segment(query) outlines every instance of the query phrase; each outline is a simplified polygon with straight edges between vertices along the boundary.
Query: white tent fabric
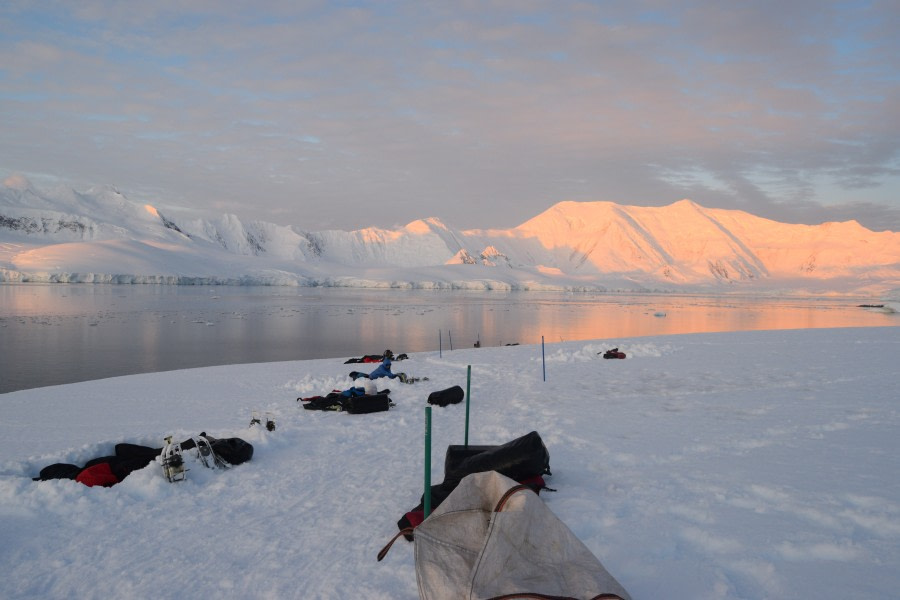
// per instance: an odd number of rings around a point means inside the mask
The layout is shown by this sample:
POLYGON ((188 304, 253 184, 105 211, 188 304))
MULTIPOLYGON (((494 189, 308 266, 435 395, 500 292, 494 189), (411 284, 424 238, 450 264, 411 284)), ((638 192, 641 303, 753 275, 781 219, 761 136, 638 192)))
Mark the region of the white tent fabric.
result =
POLYGON ((606 598, 630 599, 626 591, 591 552, 547 506, 537 493, 494 471, 473 474, 464 478, 457 487, 414 532, 416 573, 421 600, 441 600, 507 598, 521 594, 525 597, 538 598, 542 595, 577 599, 606 598))

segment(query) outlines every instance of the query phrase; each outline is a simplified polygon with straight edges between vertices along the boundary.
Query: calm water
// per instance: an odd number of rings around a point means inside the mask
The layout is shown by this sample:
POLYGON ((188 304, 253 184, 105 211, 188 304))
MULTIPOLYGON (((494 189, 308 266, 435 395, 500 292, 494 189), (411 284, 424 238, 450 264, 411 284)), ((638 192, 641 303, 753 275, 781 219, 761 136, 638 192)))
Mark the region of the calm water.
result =
POLYGON ((391 349, 396 353, 442 350, 471 346, 478 340, 485 346, 548 342, 718 331, 899 325, 900 317, 863 309, 853 300, 763 299, 657 295, 582 294, 522 292, 467 292, 260 287, 213 287, 128 285, 0 284, 0 393, 128 374, 227 364, 357 356, 391 349))

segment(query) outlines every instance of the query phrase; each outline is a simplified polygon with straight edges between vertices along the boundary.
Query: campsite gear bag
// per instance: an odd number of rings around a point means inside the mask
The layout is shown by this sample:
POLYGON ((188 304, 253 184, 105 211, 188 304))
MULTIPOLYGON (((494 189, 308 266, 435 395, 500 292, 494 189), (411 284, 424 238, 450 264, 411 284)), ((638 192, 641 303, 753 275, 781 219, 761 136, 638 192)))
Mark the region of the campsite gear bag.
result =
POLYGON ((345 412, 352 414, 363 414, 390 410, 390 400, 388 394, 376 394, 374 395, 368 395, 348 397, 343 400, 343 408, 345 412))
POLYGON ((445 407, 451 404, 459 404, 464 398, 464 390, 459 386, 457 385, 446 389, 433 392, 429 395, 427 400, 428 404, 439 405, 437 406, 445 407))
MULTIPOLYGON (((528 488, 496 472, 485 472, 468 475, 436 510, 413 531, 416 575, 420 600, 439 600, 509 598, 521 597, 631 600, 624 588, 565 524, 552 513, 540 497, 528 488)), ((378 560, 383 559, 390 547, 390 543, 379 553, 378 560)))
MULTIPOLYGON (((501 445, 449 445, 445 456, 444 481, 431 487, 431 507, 437 508, 466 475, 479 472, 496 471, 521 483, 528 483, 536 492, 546 487, 543 476, 551 474, 549 464, 549 453, 538 432, 534 431, 501 445)), ((398 521, 398 528, 402 530, 417 526, 424 518, 424 494, 418 505, 404 514, 398 521)), ((406 535, 407 539, 412 540, 412 535, 406 535)))
POLYGON ((538 431, 533 431, 499 446, 449 445, 445 456, 444 481, 458 481, 467 475, 478 472, 495 471, 518 481, 539 475, 550 474, 549 461, 549 453, 538 431))

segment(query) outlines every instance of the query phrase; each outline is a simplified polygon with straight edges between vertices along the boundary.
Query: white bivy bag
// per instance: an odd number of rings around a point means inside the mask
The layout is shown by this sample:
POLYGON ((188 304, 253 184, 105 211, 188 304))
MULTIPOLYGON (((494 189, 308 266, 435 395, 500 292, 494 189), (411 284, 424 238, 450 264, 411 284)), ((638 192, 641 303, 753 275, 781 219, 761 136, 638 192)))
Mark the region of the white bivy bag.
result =
POLYGON ((631 600, 626 591, 591 552, 532 490, 496 472, 491 471, 466 476, 452 493, 414 530, 415 564, 419 595, 422 600, 441 600, 542 597, 589 599, 601 598, 631 600))

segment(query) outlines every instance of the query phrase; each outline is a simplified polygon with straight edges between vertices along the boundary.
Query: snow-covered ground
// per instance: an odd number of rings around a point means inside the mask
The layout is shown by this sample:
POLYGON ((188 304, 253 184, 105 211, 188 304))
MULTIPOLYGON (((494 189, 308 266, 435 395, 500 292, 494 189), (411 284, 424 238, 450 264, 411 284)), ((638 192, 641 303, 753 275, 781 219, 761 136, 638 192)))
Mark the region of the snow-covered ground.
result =
MULTIPOLYGON (((636 599, 896 598, 900 583, 900 417, 897 368, 900 340, 897 327, 682 335, 547 345, 545 382, 539 345, 417 353, 393 369, 431 379, 411 385, 388 383, 396 406, 386 413, 356 415, 303 411, 295 399, 349 387, 351 366, 332 360, 230 366, 133 376, 4 394, 0 427, 0 598, 417 598, 412 546, 401 540, 380 564, 375 554, 397 532, 396 521, 419 501, 423 472, 424 409, 428 392, 466 382, 466 365, 472 365, 470 444, 499 444, 536 429, 548 445, 553 473, 544 500, 636 599), (193 467, 184 483, 169 484, 155 462, 112 488, 88 488, 72 481, 31 481, 41 468, 55 462, 81 463, 112 452, 115 443, 125 441, 158 446, 165 435, 186 436, 204 431, 218 437, 240 436, 255 445, 253 461, 222 472, 193 467), (252 409, 273 413, 278 428, 271 432, 247 427, 252 409), (604 360, 597 354, 616 345, 628 355, 626 360, 604 360)), ((441 481, 445 448, 464 441, 465 405, 433 409, 433 481, 441 481)))

